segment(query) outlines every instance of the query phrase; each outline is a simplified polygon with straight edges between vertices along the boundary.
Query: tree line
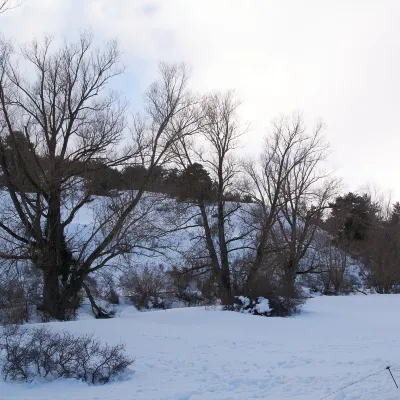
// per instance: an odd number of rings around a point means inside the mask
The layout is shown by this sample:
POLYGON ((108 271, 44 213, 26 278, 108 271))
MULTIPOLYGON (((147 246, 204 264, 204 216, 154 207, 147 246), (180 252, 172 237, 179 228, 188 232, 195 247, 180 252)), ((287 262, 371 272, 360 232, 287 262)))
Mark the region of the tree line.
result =
POLYGON ((102 271, 117 271, 124 265, 135 269, 132 257, 139 253, 154 254, 173 246, 162 241, 172 232, 186 232, 191 245, 184 249, 175 246, 183 261, 168 272, 177 282, 187 276, 205 278, 215 289, 215 295, 226 308, 234 308, 238 297, 281 299, 300 298, 298 283, 305 276, 326 276, 332 266, 328 290, 338 264, 326 251, 331 247, 362 262, 365 280, 388 293, 397 282, 397 205, 387 219, 383 218, 366 197, 350 194, 339 197, 339 181, 323 167, 329 146, 324 140, 322 122, 309 127, 300 113, 276 119, 266 137, 259 158, 241 160, 236 150, 248 127, 239 118, 240 103, 233 91, 202 94, 191 91, 186 65, 160 63, 158 78, 144 95, 143 110, 130 117, 129 108, 121 94, 111 90, 112 80, 124 73, 117 41, 111 41, 99 48, 95 48, 91 34, 83 33, 77 42, 56 46, 49 37, 41 41, 34 40, 17 53, 5 38, 0 38, 0 157, 1 185, 0 256, 3 274, 14 268, 27 269, 38 278, 40 292, 38 308, 50 317, 62 320, 70 318, 85 292, 97 316, 106 315, 95 302, 91 280, 102 271), (168 218, 158 223, 156 215, 163 215, 164 196, 149 196, 150 191, 180 200, 169 204, 168 218), (28 75, 19 69, 20 58, 33 71, 28 75), (77 217, 91 215, 86 224, 77 224, 77 217), (316 240, 327 233, 323 245, 317 250, 316 240))

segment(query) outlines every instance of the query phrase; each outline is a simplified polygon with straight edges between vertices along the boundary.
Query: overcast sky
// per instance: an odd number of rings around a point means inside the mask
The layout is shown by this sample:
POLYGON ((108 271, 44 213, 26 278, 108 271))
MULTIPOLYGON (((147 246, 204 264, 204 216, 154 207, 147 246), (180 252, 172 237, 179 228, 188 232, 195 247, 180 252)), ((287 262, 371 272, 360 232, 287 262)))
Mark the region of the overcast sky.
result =
POLYGON ((376 184, 385 189, 392 190, 394 199, 400 199, 400 37, 399 31, 400 1, 376 0, 164 0, 154 1, 126 0, 25 0, 22 6, 0 17, 0 32, 19 43, 49 32, 60 38, 75 37, 79 29, 91 28, 97 40, 119 37, 127 70, 122 82, 118 82, 132 102, 132 107, 139 106, 142 92, 155 77, 158 60, 187 62, 192 68, 193 87, 204 91, 234 88, 243 102, 242 111, 243 119, 252 123, 244 143, 247 152, 257 152, 272 119, 281 114, 302 110, 310 126, 319 117, 326 122, 326 136, 332 147, 330 163, 351 190, 366 184, 376 184))

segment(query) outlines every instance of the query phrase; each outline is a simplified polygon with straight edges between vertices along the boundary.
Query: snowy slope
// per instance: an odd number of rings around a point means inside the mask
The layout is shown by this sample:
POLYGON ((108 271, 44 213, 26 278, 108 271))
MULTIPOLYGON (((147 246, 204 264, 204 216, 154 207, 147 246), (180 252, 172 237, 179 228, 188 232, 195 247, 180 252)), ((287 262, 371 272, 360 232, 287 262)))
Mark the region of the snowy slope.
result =
MULTIPOLYGON (((136 358, 133 374, 126 380, 102 386, 93 386, 73 381, 59 381, 50 383, 16 384, 0 382, 0 400, 50 399, 63 400, 195 400, 298 399, 317 400, 337 389, 387 366, 400 367, 400 348, 399 323, 400 295, 358 295, 345 297, 318 297, 308 301, 303 314, 292 318, 267 318, 229 312, 192 308, 140 313, 128 307, 119 316, 111 320, 86 319, 73 322, 48 324, 53 328, 83 333, 94 332, 103 340, 113 343, 121 340, 127 343, 129 353, 136 358)), ((337 400, 364 399, 400 399, 400 389, 396 389, 386 370, 328 398, 337 400)), ((400 382, 400 371, 394 373, 400 382)))
MULTIPOLYGON (((147 264, 162 265, 167 268, 188 266, 188 259, 196 259, 200 256, 208 256, 203 238, 204 233, 198 208, 189 202, 181 202, 160 193, 146 192, 139 202, 132 216, 135 220, 124 233, 135 246, 129 259, 122 257, 116 258, 107 264, 109 271, 118 276, 122 267, 135 265, 142 266, 147 264)), ((65 230, 66 239, 75 257, 87 258, 108 231, 96 229, 111 211, 115 198, 94 196, 91 202, 84 205, 76 214, 65 230), (80 252, 85 242, 85 251, 80 252)), ((256 225, 254 221, 255 204, 243 203, 239 208, 237 203, 226 202, 226 211, 229 216, 226 222, 226 232, 231 265, 237 260, 248 258, 253 250, 249 250, 257 240, 258 231, 254 229, 256 225), (228 211, 236 210, 231 215, 228 211)), ((315 237, 301 262, 301 269, 307 270, 315 264, 322 264, 316 256, 323 253, 324 249, 331 251, 330 246, 326 247, 331 238, 327 232, 318 229, 315 237)), ((21 225, 15 226, 14 211, 8 192, 0 190, 1 215, 13 230, 24 237, 26 229, 21 225)), ((16 252, 20 251, 20 243, 12 245, 15 241, 11 236, 0 237, 0 247, 16 252)), ((206 207, 210 226, 213 232, 216 227, 216 206, 211 204, 206 207)), ((70 214, 71 209, 80 198, 79 196, 65 202, 62 211, 64 221, 70 214)), ((136 192, 124 191, 118 193, 125 205, 133 197, 136 192)), ((349 259, 349 270, 356 279, 360 268, 355 261, 349 259)), ((218 238, 216 234, 214 240, 217 246, 218 238)), ((283 220, 283 226, 288 224, 283 220)))
MULTIPOLYGON (((198 207, 188 202, 180 202, 161 193, 145 192, 131 216, 130 228, 123 232, 130 237, 135 247, 129 262, 140 265, 151 263, 155 265, 162 264, 167 268, 184 265, 184 258, 194 251, 205 248, 203 241, 198 239, 203 235, 203 229, 199 223, 200 219, 198 207)), ((64 232, 69 246, 74 250, 74 256, 78 257, 83 243, 90 242, 81 256, 87 257, 104 237, 107 233, 112 224, 106 224, 106 228, 98 230, 99 225, 111 215, 115 202, 120 206, 116 198, 120 197, 121 203, 125 205, 135 197, 136 191, 120 191, 116 197, 107 197, 93 196, 92 201, 84 205, 75 213, 71 223, 67 225, 64 232)), ((16 223, 15 211, 8 192, 0 189, 1 214, 4 222, 20 235, 25 236, 25 226, 16 223)), ((249 228, 244 226, 243 220, 248 217, 248 209, 253 206, 243 203, 240 208, 227 219, 227 240, 240 235, 249 228)), ((69 217, 72 209, 83 196, 77 196, 64 202, 61 211, 63 222, 69 217)), ((0 239, 0 247, 10 249, 20 248, 19 243, 2 231, 0 239)), ((215 205, 207 205, 210 226, 216 223, 215 212, 215 205)), ((245 238, 230 244, 231 249, 243 246, 247 243, 245 238)), ((111 265, 116 264, 120 267, 127 263, 122 257, 114 259, 111 265)), ((244 251, 240 249, 231 251, 232 260, 241 256, 244 251)), ((238 207, 236 203, 227 202, 226 206, 227 210, 238 207)))

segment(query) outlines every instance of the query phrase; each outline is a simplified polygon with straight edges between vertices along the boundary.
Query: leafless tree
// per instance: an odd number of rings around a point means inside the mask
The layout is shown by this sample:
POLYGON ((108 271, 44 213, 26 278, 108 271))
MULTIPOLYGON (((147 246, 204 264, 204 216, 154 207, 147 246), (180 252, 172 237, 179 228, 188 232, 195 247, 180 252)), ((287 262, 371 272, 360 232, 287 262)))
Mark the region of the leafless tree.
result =
POLYGON ((353 291, 356 284, 355 274, 356 268, 356 262, 351 257, 345 245, 333 237, 323 229, 318 229, 314 237, 312 245, 310 246, 309 253, 312 253, 312 263, 315 268, 312 274, 304 277, 304 282, 315 289, 320 291, 325 294, 339 294, 353 291))
POLYGON ((309 249, 313 242, 317 230, 324 212, 327 208, 329 202, 336 190, 336 181, 330 179, 320 182, 327 176, 321 175, 317 172, 311 176, 309 169, 303 166, 301 172, 295 171, 292 182, 286 182, 284 194, 285 202, 282 211, 283 218, 278 218, 278 225, 280 229, 280 243, 286 247, 284 269, 285 281, 289 286, 294 284, 297 275, 309 273, 313 271, 315 267, 314 259, 312 255, 306 258, 309 249), (304 258, 306 262, 301 263, 304 258))
POLYGON ((295 274, 308 272, 298 269, 300 260, 304 257, 313 239, 317 227, 317 223, 334 192, 336 182, 327 178, 326 174, 320 171, 319 165, 326 155, 327 147, 324 143, 321 136, 322 124, 318 124, 309 135, 301 114, 296 114, 292 117, 282 117, 273 124, 273 131, 271 136, 267 137, 265 147, 259 164, 252 162, 245 162, 245 168, 248 178, 243 188, 251 197, 256 205, 253 210, 256 214, 256 218, 248 219, 258 225, 259 233, 255 256, 248 275, 249 285, 265 263, 272 243, 275 251, 277 247, 281 249, 281 255, 285 254, 284 268, 287 282, 294 283, 295 274))
POLYGON ((127 136, 126 106, 117 93, 107 90, 112 79, 123 72, 117 43, 113 40, 101 49, 94 48, 91 35, 84 32, 77 43, 67 43, 57 50, 53 49, 52 40, 47 38, 41 43, 34 41, 23 48, 22 55, 33 71, 33 80, 27 79, 25 74, 19 71, 10 45, 4 39, 0 42, 0 167, 8 195, 3 196, 3 217, 0 223, 0 237, 3 243, 1 257, 10 260, 27 259, 43 274, 43 302, 41 307, 53 317, 66 320, 69 311, 77 305, 78 295, 87 276, 103 267, 115 264, 118 258, 148 244, 152 239, 145 233, 145 245, 135 236, 135 230, 142 229, 140 220, 149 214, 149 206, 140 202, 156 167, 169 159, 169 149, 176 140, 190 132, 195 119, 191 114, 192 98, 187 89, 187 72, 183 65, 160 65, 160 79, 151 86, 145 97, 145 114, 135 118, 131 131, 133 142, 129 146, 125 144, 127 136), (84 173, 100 167, 109 168, 121 166, 127 163, 141 164, 146 167, 147 174, 139 190, 114 198, 103 198, 97 201, 85 190, 84 173), (93 219, 89 226, 74 224, 79 213, 88 208, 93 211, 93 219), (24 184, 11 172, 17 163, 25 178, 24 184))
MULTIPOLYGON (((233 233, 232 218, 240 208, 240 204, 226 201, 227 193, 233 189, 238 172, 239 164, 234 156, 234 151, 238 144, 238 140, 247 129, 240 123, 237 113, 239 103, 232 91, 220 94, 212 94, 203 99, 200 113, 202 117, 198 140, 204 142, 205 146, 202 151, 189 141, 181 140, 175 148, 177 157, 183 167, 193 166, 195 162, 200 162, 210 174, 215 186, 213 194, 212 206, 207 206, 207 199, 199 195, 193 202, 198 210, 198 214, 193 215, 199 217, 200 232, 196 239, 205 244, 206 252, 201 254, 206 258, 201 261, 201 255, 196 267, 200 269, 209 266, 218 283, 221 301, 225 306, 233 305, 231 271, 233 254, 242 247, 241 241, 246 234, 233 233)), ((199 185, 198 181, 192 184, 199 185)))

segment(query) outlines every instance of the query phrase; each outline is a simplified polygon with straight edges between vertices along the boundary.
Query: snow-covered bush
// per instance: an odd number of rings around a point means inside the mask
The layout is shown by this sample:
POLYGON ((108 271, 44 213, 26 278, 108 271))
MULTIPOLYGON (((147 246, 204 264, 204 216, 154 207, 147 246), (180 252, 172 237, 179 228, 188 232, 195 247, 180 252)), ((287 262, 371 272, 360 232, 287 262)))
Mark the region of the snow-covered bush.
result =
POLYGON ((273 296, 269 299, 269 303, 271 308, 270 316, 279 316, 284 317, 299 313, 302 307, 306 300, 303 296, 299 295, 300 296, 294 296, 276 295, 278 296, 273 296))
POLYGON ((160 297, 156 297, 150 296, 148 299, 147 304, 146 304, 141 308, 146 308, 150 310, 153 309, 166 309, 167 307, 167 305, 164 299, 160 297))
POLYGON ((250 313, 254 315, 269 316, 277 316, 286 317, 300 312, 302 306, 305 302, 306 298, 298 290, 294 290, 290 295, 286 294, 285 291, 281 290, 265 297, 261 296, 257 297, 254 299, 244 296, 238 296, 234 298, 234 307, 235 311, 250 313))
POLYGON ((54 332, 44 327, 30 329, 16 325, 9 325, 4 327, 0 337, 0 361, 2 374, 5 379, 21 381, 30 381, 36 378, 44 378, 48 380, 60 378, 73 378, 94 384, 99 383, 106 383, 123 373, 133 363, 132 359, 125 355, 125 346, 121 344, 112 346, 101 343, 91 335, 78 336, 65 332, 54 332))
POLYGON ((253 301, 247 297, 241 296, 237 296, 239 297, 235 297, 235 310, 240 312, 249 313, 256 315, 270 316, 271 311, 272 311, 269 304, 269 300, 263 297, 259 297, 253 301))

